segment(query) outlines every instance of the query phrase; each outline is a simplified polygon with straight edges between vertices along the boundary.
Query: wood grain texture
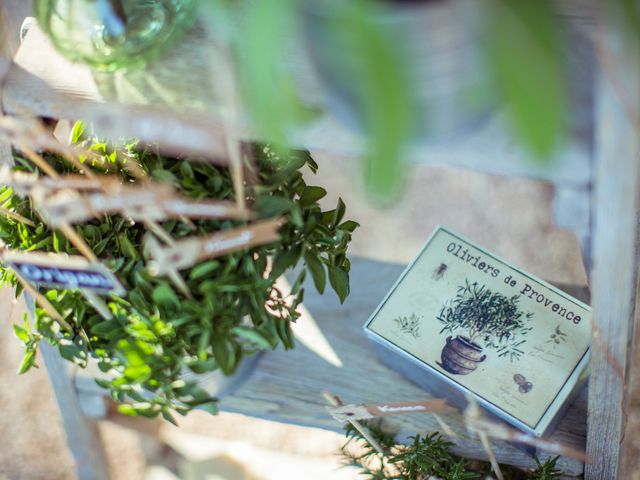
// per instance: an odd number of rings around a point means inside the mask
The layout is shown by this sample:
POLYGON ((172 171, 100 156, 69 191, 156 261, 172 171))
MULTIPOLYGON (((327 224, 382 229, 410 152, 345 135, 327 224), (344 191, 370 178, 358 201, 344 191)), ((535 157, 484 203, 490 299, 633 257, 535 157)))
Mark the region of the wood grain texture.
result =
MULTIPOLYGON (((304 305, 321 333, 305 345, 298 339, 296 350, 285 352, 280 350, 267 353, 248 382, 233 394, 222 399, 221 409, 282 422, 340 431, 341 427, 328 413, 321 391, 328 390, 340 396, 345 403, 406 401, 426 399, 429 395, 399 374, 385 366, 377 357, 373 346, 365 337, 362 326, 403 270, 405 266, 355 258, 352 263, 351 279, 352 291, 344 305, 340 305, 331 291, 322 296, 314 292, 312 285, 307 285, 304 305)), ((584 449, 586 426, 586 388, 568 410, 551 438, 584 449)), ((390 426, 398 431, 401 438, 442 429, 430 414, 418 413, 388 420, 390 426)), ((445 416, 446 420, 460 437, 454 440, 457 452, 467 457, 486 459, 486 455, 478 440, 470 437, 460 419, 454 416, 445 416)), ((503 442, 494 442, 496 454, 500 462, 525 467, 534 467, 535 461, 523 451, 503 442)), ((572 475, 582 474, 583 464, 575 459, 561 458, 559 465, 565 473, 572 475)), ((296 328, 296 336, 300 335, 300 328, 306 329, 309 319, 303 316, 296 328)), ((541 453, 541 459, 549 456, 541 453)))
POLYGON ((631 472, 622 472, 620 468, 623 454, 627 411, 629 400, 629 381, 637 307, 638 269, 639 260, 638 239, 638 223, 640 208, 638 200, 640 167, 640 131, 635 130, 627 109, 640 112, 640 49, 637 42, 629 42, 620 33, 622 27, 618 24, 607 26, 599 38, 602 52, 617 60, 604 68, 614 67, 601 73, 598 97, 596 151, 597 163, 594 190, 593 268, 591 278, 593 297, 593 331, 588 426, 587 454, 592 458, 585 470, 585 479, 628 479, 631 472))

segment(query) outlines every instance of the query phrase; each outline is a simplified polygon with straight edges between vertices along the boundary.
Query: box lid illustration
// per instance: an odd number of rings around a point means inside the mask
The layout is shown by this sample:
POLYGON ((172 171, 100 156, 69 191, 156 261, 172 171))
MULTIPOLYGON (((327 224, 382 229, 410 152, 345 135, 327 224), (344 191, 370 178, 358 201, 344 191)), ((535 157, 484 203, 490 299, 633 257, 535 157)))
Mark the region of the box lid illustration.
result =
POLYGON ((375 340, 403 355, 461 391, 472 393, 483 406, 521 429, 540 435, 546 431, 578 383, 588 363, 589 353, 591 308, 549 284, 527 273, 443 227, 438 227, 414 262, 407 268, 365 325, 365 332, 375 340))

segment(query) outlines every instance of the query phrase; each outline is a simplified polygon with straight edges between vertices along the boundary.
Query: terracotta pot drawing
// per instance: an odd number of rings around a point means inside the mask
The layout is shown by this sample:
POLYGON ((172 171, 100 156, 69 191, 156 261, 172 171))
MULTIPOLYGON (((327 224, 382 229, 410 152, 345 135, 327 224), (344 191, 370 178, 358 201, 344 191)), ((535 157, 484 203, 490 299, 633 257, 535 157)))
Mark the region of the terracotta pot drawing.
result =
POLYGON ((457 375, 465 375, 475 371, 478 365, 486 359, 486 355, 482 355, 482 347, 463 336, 457 336, 454 340, 450 335, 446 340, 446 344, 443 349, 441 355, 441 359, 442 363, 438 362, 438 365, 448 372, 457 375))

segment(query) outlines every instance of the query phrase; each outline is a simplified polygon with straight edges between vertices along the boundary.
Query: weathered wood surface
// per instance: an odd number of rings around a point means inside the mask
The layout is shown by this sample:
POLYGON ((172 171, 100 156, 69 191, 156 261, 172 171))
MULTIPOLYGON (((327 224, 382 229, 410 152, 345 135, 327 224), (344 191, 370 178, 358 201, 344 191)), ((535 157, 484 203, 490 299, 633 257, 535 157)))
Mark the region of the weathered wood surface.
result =
POLYGON ((79 480, 109 480, 109 473, 106 455, 98 429, 97 422, 83 413, 72 376, 67 373, 69 367, 68 362, 61 358, 57 349, 42 341, 40 350, 60 413, 69 448, 76 464, 76 469, 79 480))
MULTIPOLYGON (((323 390, 328 390, 340 396, 345 403, 405 401, 424 399, 428 394, 379 361, 373 347, 365 337, 362 326, 403 270, 405 266, 355 258, 353 262, 351 276, 352 292, 343 306, 330 291, 321 296, 309 284, 306 292, 304 306, 308 311, 294 328, 298 340, 296 350, 284 352, 280 350, 267 353, 248 382, 232 395, 224 398, 221 403, 222 409, 281 422, 341 431, 341 426, 325 411, 326 403, 321 394, 323 390)), ((584 448, 586 425, 586 387, 570 408, 551 438, 578 448, 584 448)), ((389 421, 403 437, 442 429, 430 414, 402 415, 389 421)), ((470 438, 459 418, 447 415, 446 420, 460 437, 455 440, 457 452, 472 458, 487 458, 478 440, 470 438)), ((502 442, 494 444, 500 462, 531 468, 536 462, 524 452, 502 442)), ((567 474, 578 475, 583 471, 582 462, 563 457, 558 464, 567 474)))
MULTIPOLYGON (((87 67, 70 63, 54 50, 51 44, 37 27, 32 27, 15 57, 15 64, 9 75, 2 101, 7 113, 45 116, 70 119, 84 118, 96 122, 96 127, 102 134, 136 136, 168 146, 175 142, 176 149, 189 149, 200 153, 207 148, 214 156, 223 153, 221 108, 215 93, 220 90, 218 69, 223 68, 219 47, 203 28, 197 27, 181 42, 147 70, 135 70, 110 74, 92 74, 87 67), (155 119, 159 133, 154 135, 151 126, 155 119), (168 124, 170 115, 176 119, 168 124)), ((591 177, 589 143, 585 138, 585 127, 577 125, 575 134, 550 165, 542 165, 531 158, 525 149, 512 139, 502 111, 498 110, 461 136, 416 144, 407 155, 412 162, 458 166, 495 174, 540 178, 582 189, 587 188, 591 177)), ((323 114, 293 134, 293 143, 317 151, 325 151, 349 157, 358 157, 363 151, 363 140, 359 134, 346 128, 329 114, 323 114)), ((312 106, 326 108, 328 95, 315 75, 308 58, 295 49, 286 56, 286 62, 293 71, 300 95, 312 106)), ((581 118, 590 119, 589 105, 583 100, 589 95, 590 57, 582 54, 575 63, 580 81, 574 91, 580 91, 581 118)), ((250 136, 245 130, 237 134, 243 138, 250 136)))
POLYGON ((638 243, 640 152, 640 48, 637 42, 630 42, 621 35, 621 24, 607 26, 599 38, 604 70, 600 75, 597 117, 596 158, 597 162, 593 198, 594 205, 593 268, 591 276, 594 322, 593 330, 589 403, 587 452, 593 460, 586 466, 585 479, 602 479, 631 478, 631 472, 623 472, 620 467, 624 454, 624 444, 634 332, 634 325, 637 320, 638 270, 640 255, 638 243))

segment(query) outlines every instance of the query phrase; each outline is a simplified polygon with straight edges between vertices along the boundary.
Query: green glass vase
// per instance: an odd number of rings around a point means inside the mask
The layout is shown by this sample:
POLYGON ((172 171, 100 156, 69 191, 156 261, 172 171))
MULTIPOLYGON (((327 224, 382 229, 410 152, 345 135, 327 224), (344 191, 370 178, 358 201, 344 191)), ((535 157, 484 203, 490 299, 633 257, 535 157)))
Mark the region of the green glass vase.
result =
POLYGON ((196 16, 197 0, 34 0, 35 15, 40 25, 60 52, 72 61, 86 63, 98 70, 111 71, 125 67, 139 67, 144 65, 146 61, 156 56, 191 26, 196 16))

